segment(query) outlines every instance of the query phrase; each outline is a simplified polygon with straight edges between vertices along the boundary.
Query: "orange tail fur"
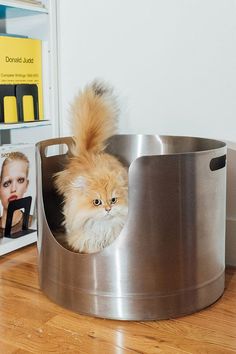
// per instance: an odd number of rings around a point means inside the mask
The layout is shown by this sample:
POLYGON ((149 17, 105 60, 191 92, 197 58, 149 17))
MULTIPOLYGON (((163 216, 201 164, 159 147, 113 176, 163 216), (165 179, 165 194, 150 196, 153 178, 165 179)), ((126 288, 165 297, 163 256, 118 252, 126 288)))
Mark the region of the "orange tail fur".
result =
POLYGON ((72 106, 72 129, 75 144, 73 149, 73 153, 75 156, 84 155, 88 153, 100 153, 106 148, 106 140, 116 133, 116 127, 118 112, 117 102, 112 89, 102 82, 98 81, 94 81, 89 85, 76 97, 72 106))

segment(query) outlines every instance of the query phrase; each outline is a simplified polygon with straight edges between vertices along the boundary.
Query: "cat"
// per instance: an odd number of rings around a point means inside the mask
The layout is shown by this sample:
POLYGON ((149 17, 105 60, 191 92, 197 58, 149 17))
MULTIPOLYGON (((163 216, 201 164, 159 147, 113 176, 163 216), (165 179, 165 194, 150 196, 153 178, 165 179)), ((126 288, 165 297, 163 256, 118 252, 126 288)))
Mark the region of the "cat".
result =
POLYGON ((128 210, 128 177, 127 170, 116 157, 104 152, 109 138, 116 133, 117 120, 119 111, 116 98, 111 87, 104 82, 96 80, 89 84, 77 96, 72 105, 72 128, 74 144, 72 150, 72 157, 65 169, 55 175, 55 185, 58 193, 62 195, 64 201, 63 210, 67 244, 72 251, 83 253, 92 253, 100 251, 114 241, 120 233, 126 221, 128 210))

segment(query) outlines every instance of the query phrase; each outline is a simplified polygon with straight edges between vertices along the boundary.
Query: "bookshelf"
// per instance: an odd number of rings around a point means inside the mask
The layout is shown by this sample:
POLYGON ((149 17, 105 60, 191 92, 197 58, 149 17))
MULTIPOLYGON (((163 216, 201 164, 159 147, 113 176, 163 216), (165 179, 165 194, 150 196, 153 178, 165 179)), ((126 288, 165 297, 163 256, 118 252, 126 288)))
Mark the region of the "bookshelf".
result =
POLYGON ((51 124, 52 123, 48 120, 45 120, 45 119, 41 121, 37 121, 29 123, 23 123, 25 122, 20 123, 4 124, 0 123, 0 128, 1 132, 3 130, 20 129, 25 129, 35 127, 50 126, 51 124))
MULTIPOLYGON (((59 136, 59 126, 56 117, 58 117, 58 105, 56 97, 59 97, 56 93, 58 89, 57 74, 57 49, 56 26, 56 0, 47 0, 35 2, 27 1, 0 0, 0 33, 12 34, 42 40, 42 66, 43 88, 43 101, 44 119, 39 121, 30 122, 12 123, 8 124, 0 123, 0 144, 16 144, 24 142, 28 143, 37 143, 38 141, 59 136)), ((16 239, 10 238, 0 238, 0 256, 37 241, 37 232, 34 232, 16 239)))
POLYGON ((20 248, 24 247, 37 241, 37 233, 36 231, 34 232, 29 234, 18 238, 17 239, 9 238, 4 238, 6 237, 0 238, 0 256, 1 256, 8 253, 20 248))

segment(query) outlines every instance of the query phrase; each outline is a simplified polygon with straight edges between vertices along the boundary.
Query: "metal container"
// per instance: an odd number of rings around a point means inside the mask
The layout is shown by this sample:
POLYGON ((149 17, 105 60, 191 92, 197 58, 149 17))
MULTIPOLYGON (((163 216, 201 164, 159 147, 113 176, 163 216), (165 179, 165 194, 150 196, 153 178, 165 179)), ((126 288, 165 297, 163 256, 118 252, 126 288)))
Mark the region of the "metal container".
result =
POLYGON ((44 141, 37 144, 38 194, 38 237, 40 285, 44 293, 56 303, 79 313, 106 318, 125 320, 142 320, 167 319, 193 313, 215 302, 222 294, 224 290, 225 247, 226 164, 226 145, 220 141, 200 138, 148 135, 118 135, 111 138, 107 151, 117 156, 129 167, 129 210, 127 222, 118 238, 109 246, 100 252, 92 254, 81 254, 70 251, 57 242, 55 236, 66 236, 62 227, 61 201, 54 189, 52 179, 53 174, 63 169, 66 161, 70 155, 71 138, 61 138, 44 141), (48 146, 64 144, 68 146, 68 153, 47 157, 48 146))

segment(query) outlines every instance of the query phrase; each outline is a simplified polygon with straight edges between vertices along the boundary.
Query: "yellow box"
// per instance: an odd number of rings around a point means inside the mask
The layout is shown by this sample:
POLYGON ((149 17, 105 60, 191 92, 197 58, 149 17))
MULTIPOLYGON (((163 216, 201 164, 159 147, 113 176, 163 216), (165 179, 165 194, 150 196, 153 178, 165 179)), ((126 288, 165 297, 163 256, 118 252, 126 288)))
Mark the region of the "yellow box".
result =
MULTIPOLYGON (((39 119, 43 120, 43 103, 42 80, 42 54, 41 41, 36 39, 0 36, 0 84, 9 84, 13 85, 24 84, 36 84, 38 88, 39 119)), ((31 112, 33 112, 32 105, 32 100, 27 97, 23 98, 24 112, 27 112, 22 120, 26 121, 31 120, 31 112)), ((5 121, 10 123, 16 120, 10 116, 9 112, 5 121)), ((36 118, 32 115, 32 121, 36 118)))

